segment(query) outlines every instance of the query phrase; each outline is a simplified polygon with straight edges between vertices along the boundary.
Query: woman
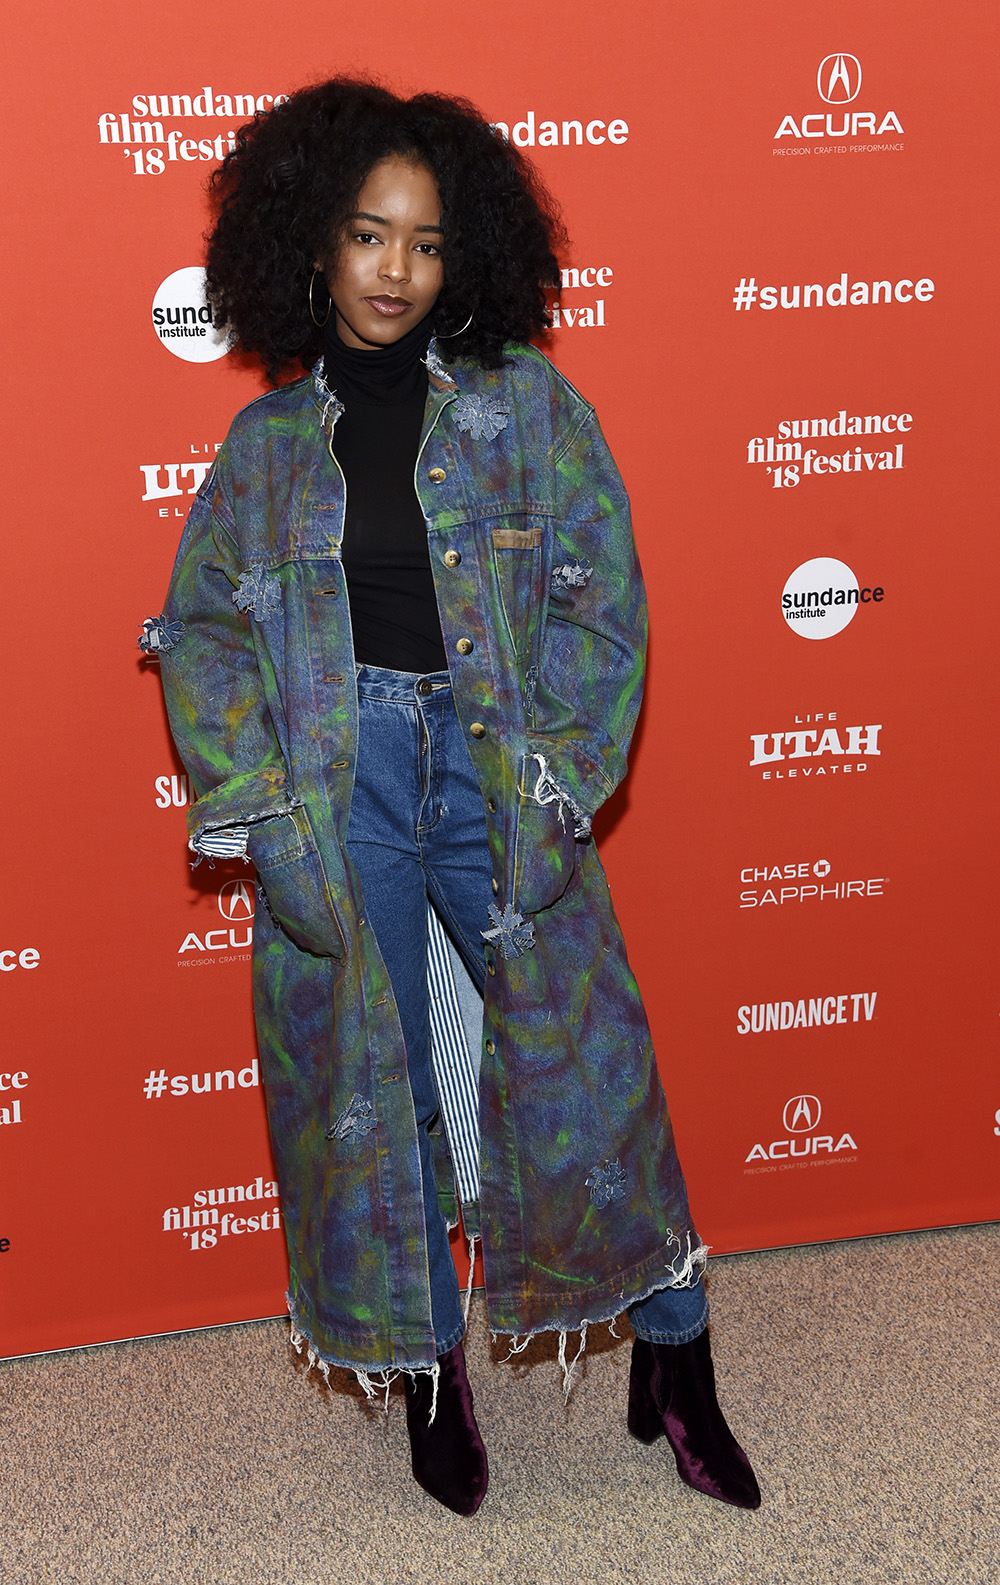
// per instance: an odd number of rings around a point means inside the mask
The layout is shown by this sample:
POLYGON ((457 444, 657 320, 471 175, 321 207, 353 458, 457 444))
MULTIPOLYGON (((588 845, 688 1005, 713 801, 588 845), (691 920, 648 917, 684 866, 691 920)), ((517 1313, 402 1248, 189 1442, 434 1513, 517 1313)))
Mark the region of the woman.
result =
POLYGON ((475 1421, 461 1343, 465 1323, 446 1231, 457 1221, 456 1191, 429 1028, 428 955, 438 920, 482 996, 478 1185, 462 1207, 467 1232, 482 1239, 489 1326, 514 1338, 555 1329, 568 1385, 566 1336, 627 1310, 635 1330, 628 1427, 646 1442, 666 1433, 684 1481, 720 1499, 755 1508, 760 1491, 716 1404, 700 1273, 706 1256, 693 1227, 645 1020, 589 825, 622 776, 641 691, 646 612, 624 491, 591 408, 528 341, 546 328, 544 285, 557 279, 558 222, 525 163, 467 104, 424 94, 406 102, 371 84, 338 80, 304 91, 245 128, 214 179, 220 208, 208 251, 208 296, 239 349, 259 355, 270 376, 316 366, 240 412, 187 522, 165 609, 139 642, 160 656, 172 731, 198 793, 190 839, 198 854, 252 858, 264 899, 255 934, 255 1010, 273 1147, 289 1241, 292 1337, 324 1371, 346 1365, 372 1394, 372 1374, 403 1372, 415 1478, 456 1513, 474 1513, 487 1489, 487 1459, 475 1421))

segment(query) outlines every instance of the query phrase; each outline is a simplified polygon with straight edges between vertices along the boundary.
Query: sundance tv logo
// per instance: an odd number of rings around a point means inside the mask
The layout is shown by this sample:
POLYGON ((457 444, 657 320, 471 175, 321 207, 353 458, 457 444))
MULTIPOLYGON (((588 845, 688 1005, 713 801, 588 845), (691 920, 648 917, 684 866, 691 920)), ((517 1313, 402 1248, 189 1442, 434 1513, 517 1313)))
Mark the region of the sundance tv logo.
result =
POLYGON ((783 145, 773 150, 775 154, 828 153, 851 150, 856 152, 903 149, 899 140, 904 130, 896 113, 892 109, 878 111, 850 109, 859 99, 863 77, 860 60, 852 54, 837 52, 823 58, 817 71, 816 86, 820 100, 831 108, 825 112, 809 112, 800 115, 786 114, 774 134, 774 142, 783 145), (880 143, 868 143, 866 139, 886 140, 880 143), (784 140, 792 139, 792 146, 783 146, 784 140))
POLYGON ((782 1114, 782 1126, 785 1136, 765 1144, 760 1142, 754 1144, 745 1159, 745 1170, 753 1172, 768 1172, 812 1165, 826 1165, 857 1162, 858 1146, 849 1132, 840 1132, 838 1138, 832 1133, 817 1134, 823 1115, 822 1104, 816 1095, 800 1094, 792 1097, 785 1103, 782 1114), (750 1164, 763 1161, 763 1166, 757 1167, 750 1164))
POLYGON ((834 558, 818 557, 801 564, 788 578, 781 596, 781 608, 786 624, 800 636, 815 639, 829 638, 842 631, 853 619, 862 604, 881 603, 885 592, 881 585, 861 587, 853 571, 844 563, 834 558))
POLYGON ((154 330, 163 345, 176 356, 187 362, 202 363, 216 361, 228 352, 228 341, 224 331, 215 327, 211 308, 205 300, 205 270, 199 267, 186 267, 171 273, 158 287, 152 303, 152 321, 154 330))

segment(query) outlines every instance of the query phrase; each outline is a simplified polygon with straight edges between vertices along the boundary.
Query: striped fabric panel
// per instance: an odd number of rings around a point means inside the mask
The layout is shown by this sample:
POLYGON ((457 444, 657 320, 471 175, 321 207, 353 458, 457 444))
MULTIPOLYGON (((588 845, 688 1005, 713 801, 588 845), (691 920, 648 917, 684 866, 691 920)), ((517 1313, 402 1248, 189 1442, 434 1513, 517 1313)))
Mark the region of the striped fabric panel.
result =
POLYGON ((195 840, 189 842, 190 849, 206 857, 225 859, 236 857, 245 857, 248 838, 248 828, 239 826, 233 826, 204 832, 195 840))
MULTIPOLYGON (((462 1004, 456 985, 452 948, 434 908, 428 905, 428 975, 432 1060, 461 1203, 466 1204, 477 1201, 479 1196, 479 1100, 478 1071, 462 1015, 462 1004)), ((456 965, 459 972, 465 974, 459 959, 456 965)))

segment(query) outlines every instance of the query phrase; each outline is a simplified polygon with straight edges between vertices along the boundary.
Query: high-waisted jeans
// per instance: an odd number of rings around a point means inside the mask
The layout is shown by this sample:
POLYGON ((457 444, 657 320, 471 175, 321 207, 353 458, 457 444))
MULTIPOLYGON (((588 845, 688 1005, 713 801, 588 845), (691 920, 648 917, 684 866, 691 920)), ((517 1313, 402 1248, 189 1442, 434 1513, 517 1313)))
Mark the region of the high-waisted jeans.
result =
MULTIPOLYGON (((357 668, 359 703, 359 747, 348 834, 348 850, 361 878, 366 913, 385 962, 401 1019, 420 1147, 433 1325, 438 1355, 447 1352, 463 1337, 464 1321, 446 1223, 438 1205, 429 1134, 440 1110, 431 1061, 427 964, 427 899, 429 895, 479 990, 486 980, 482 930, 486 924, 492 876, 482 797, 454 706, 448 672, 423 675, 362 665, 357 668)), ((678 1343, 690 1340, 707 1325, 708 1305, 701 1282, 691 1289, 662 1289, 629 1308, 635 1334, 653 1342, 678 1343)))

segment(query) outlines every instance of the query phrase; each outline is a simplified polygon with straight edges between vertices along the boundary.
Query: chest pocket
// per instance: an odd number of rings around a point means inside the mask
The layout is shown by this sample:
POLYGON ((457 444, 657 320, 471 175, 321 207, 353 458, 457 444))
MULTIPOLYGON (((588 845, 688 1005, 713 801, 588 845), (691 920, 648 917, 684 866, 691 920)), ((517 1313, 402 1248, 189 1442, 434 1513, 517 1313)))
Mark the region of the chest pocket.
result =
POLYGON ((523 529, 497 528, 492 529, 493 554, 499 592, 508 633, 518 660, 527 664, 533 652, 541 602, 542 526, 536 523, 523 529))

